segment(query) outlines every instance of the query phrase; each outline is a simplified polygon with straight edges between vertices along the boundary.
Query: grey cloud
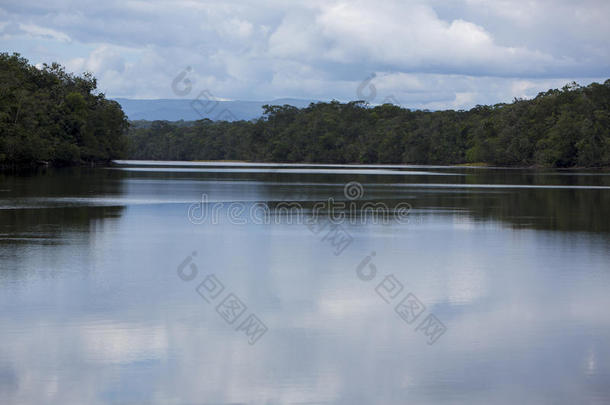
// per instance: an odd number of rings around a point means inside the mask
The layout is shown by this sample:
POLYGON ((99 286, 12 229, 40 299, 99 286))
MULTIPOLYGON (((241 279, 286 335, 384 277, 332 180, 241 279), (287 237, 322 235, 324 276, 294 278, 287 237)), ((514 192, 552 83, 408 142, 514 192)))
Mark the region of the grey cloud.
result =
POLYGON ((380 93, 395 95, 413 107, 460 107, 465 103, 510 101, 513 96, 522 96, 522 82, 528 81, 528 94, 535 94, 549 84, 575 80, 586 82, 605 76, 610 69, 610 26, 605 23, 610 15, 610 3, 590 0, 575 4, 566 0, 553 1, 543 0, 519 3, 503 1, 460 0, 452 2, 408 0, 404 1, 297 1, 293 2, 234 0, 223 2, 178 0, 89 2, 64 0, 43 3, 27 0, 0 6, 0 29, 5 50, 18 51, 28 44, 23 52, 33 63, 52 62, 46 58, 55 51, 56 60, 75 70, 92 70, 109 96, 155 98, 172 97, 170 83, 174 76, 187 66, 193 67, 193 81, 200 90, 207 88, 220 97, 259 100, 287 97, 348 100, 357 98, 355 90, 361 81, 373 72, 377 73, 380 93), (425 85, 415 90, 403 81, 407 76, 425 85), (37 50, 36 41, 46 40, 44 53, 37 50), (59 45, 62 40, 72 45, 71 51, 59 45))

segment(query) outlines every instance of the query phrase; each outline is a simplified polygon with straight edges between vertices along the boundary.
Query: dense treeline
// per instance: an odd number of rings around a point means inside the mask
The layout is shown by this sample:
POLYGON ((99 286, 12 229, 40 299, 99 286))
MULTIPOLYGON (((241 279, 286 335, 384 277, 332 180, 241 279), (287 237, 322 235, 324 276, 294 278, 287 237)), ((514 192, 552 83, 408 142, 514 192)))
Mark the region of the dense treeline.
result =
POLYGON ((512 103, 476 107, 468 111, 413 111, 390 105, 371 107, 362 102, 338 103, 316 103, 302 109, 289 106, 264 106, 263 116, 256 121, 214 122, 207 119, 193 122, 134 121, 127 140, 124 135, 129 125, 119 105, 96 91, 96 80, 89 74, 77 76, 68 73, 58 64, 44 65, 39 69, 17 54, 0 53, 0 166, 12 164, 30 164, 43 161, 58 164, 104 161, 127 156, 134 159, 183 160, 236 160, 292 162, 361 163, 416 163, 423 164, 486 163, 498 165, 573 167, 610 166, 610 79, 603 84, 594 83, 584 88, 572 83, 560 90, 549 90, 530 100, 516 100, 512 103))
POLYGON ((119 104, 114 101, 107 100, 104 95, 96 91, 96 79, 89 74, 78 76, 67 73, 59 64, 43 65, 41 69, 31 65, 18 54, 0 53, 0 166, 17 165, 26 165, 47 162, 58 165, 74 164, 84 162, 99 162, 124 157, 127 148, 126 137, 128 122, 119 104))
POLYGON ((561 90, 549 90, 530 100, 516 100, 512 103, 476 107, 468 111, 413 111, 390 105, 370 107, 361 102, 339 103, 317 103, 303 109, 287 106, 265 106, 262 119, 250 122, 213 122, 207 119, 194 122, 189 125, 164 121, 140 122, 130 130, 129 158, 135 159, 184 160, 234 160, 294 162, 450 164, 475 162, 503 165, 570 167, 576 166, 593 167, 610 165, 610 79, 603 84, 594 83, 584 88, 572 83, 561 90))

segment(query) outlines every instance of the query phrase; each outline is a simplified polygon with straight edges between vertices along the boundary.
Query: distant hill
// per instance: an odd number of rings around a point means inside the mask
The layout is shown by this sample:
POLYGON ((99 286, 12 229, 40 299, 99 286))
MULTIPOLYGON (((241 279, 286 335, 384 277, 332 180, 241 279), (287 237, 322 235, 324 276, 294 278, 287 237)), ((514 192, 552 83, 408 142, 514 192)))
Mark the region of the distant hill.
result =
POLYGON ((214 121, 224 120, 224 121, 247 120, 258 118, 262 115, 262 106, 266 104, 279 105, 289 105, 299 108, 307 107, 314 100, 306 100, 287 98, 268 101, 216 101, 203 98, 197 99, 136 99, 116 98, 129 120, 158 120, 177 121, 181 120, 190 121, 208 118, 214 121))

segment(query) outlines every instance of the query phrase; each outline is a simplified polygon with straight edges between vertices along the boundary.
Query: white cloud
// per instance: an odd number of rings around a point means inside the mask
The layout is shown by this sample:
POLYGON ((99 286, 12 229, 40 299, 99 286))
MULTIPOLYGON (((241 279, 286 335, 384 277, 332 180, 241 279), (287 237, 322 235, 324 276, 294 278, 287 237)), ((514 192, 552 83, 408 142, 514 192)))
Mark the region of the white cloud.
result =
POLYGON ((54 40, 62 42, 70 42, 70 37, 64 33, 53 29, 43 27, 33 24, 19 24, 19 28, 28 35, 34 38, 40 38, 40 37, 54 40))
POLYGON ((222 2, 184 0, 178 1, 158 0, 149 2, 112 0, 105 2, 62 0, 45 3, 24 0, 19 3, 0 5, 0 40, 5 50, 20 52, 34 63, 57 61, 76 71, 90 70, 97 76, 100 87, 111 97, 157 98, 176 97, 171 90, 172 79, 187 66, 193 67, 191 79, 197 92, 206 88, 221 98, 268 100, 279 97, 351 100, 357 98, 356 89, 365 77, 376 72, 377 103, 392 95, 404 105, 422 108, 466 108, 478 103, 493 103, 534 95, 551 84, 559 86, 574 79, 583 83, 604 78, 610 68, 610 25, 606 23, 610 13, 610 2, 589 0, 577 4, 564 0, 541 0, 522 2, 467 0, 448 2, 437 0, 324 1, 264 2, 233 0, 222 2))

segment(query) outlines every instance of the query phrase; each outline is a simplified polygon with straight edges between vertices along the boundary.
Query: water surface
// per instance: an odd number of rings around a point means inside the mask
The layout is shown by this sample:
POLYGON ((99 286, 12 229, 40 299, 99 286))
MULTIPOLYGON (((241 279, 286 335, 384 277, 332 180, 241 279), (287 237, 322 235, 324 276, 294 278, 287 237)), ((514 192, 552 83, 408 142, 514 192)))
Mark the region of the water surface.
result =
POLYGON ((121 162, 120 167, 59 169, 19 175, 0 174, 0 398, 7 404, 74 403, 101 404, 369 404, 610 403, 610 177, 608 172, 414 166, 276 165, 271 164, 158 162, 121 162), (411 207, 406 215, 393 214, 389 222, 356 215, 331 223, 323 212, 312 224, 277 208, 284 202, 299 204, 310 220, 315 203, 330 200, 337 202, 411 207), (403 319, 396 310, 407 296, 423 305, 415 319, 403 319), (200 292, 203 281, 224 287, 215 298, 200 292), (356 199, 345 195, 345 185, 351 181, 363 185, 356 199), (251 217, 254 207, 269 206, 271 217, 251 217), (246 322, 254 316, 266 328, 254 334, 246 322), (234 297, 243 305, 230 313, 224 310, 234 297), (426 327, 438 320, 442 334, 426 327))

